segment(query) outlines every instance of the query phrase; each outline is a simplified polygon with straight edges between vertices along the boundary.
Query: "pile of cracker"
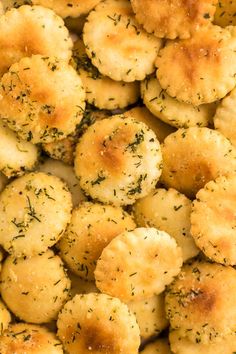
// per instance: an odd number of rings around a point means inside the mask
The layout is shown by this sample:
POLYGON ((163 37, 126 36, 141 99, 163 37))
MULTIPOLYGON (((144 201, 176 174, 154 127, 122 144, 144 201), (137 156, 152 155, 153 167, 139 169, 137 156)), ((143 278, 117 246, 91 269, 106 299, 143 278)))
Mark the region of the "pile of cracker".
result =
POLYGON ((1 0, 0 5, 0 354, 171 354, 236 354, 236 56, 236 1, 228 0, 1 0))

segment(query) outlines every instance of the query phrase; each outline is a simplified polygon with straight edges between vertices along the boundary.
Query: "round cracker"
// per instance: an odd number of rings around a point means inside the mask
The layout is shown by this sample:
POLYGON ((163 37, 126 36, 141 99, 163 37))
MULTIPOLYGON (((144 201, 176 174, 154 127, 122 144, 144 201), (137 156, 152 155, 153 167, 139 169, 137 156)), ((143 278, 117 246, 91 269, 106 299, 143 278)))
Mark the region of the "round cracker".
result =
POLYGON ((160 176, 162 159, 159 143, 155 135, 144 123, 136 121, 132 118, 125 118, 121 114, 110 118, 95 122, 85 133, 80 140, 77 146, 75 160, 75 172, 80 181, 81 188, 94 199, 96 199, 104 203, 110 203, 116 205, 124 205, 133 204, 135 200, 148 194, 154 187, 160 176))
MULTIPOLYGON (((11 315, 10 313, 3 302, 0 299, 0 335, 7 329, 11 320, 11 315)), ((1 339, 0 341, 1 343, 1 339)), ((2 354, 2 352, 0 353, 2 354)))
POLYGON ((235 17, 236 9, 236 5, 235 1, 229 0, 220 0, 216 6, 216 11, 214 19, 214 23, 219 26, 224 27, 231 25, 234 26, 236 25, 236 15, 235 17))
POLYGON ((146 76, 154 71, 155 67, 155 60, 158 52, 162 44, 161 40, 150 34, 147 34, 137 22, 132 11, 131 5, 128 0, 104 0, 89 15, 85 24, 83 37, 87 53, 95 67, 104 75, 109 77, 114 80, 120 81, 131 82, 137 80, 143 80, 146 76))
POLYGON ((165 123, 152 114, 147 108, 143 106, 141 107, 137 106, 125 112, 124 111, 124 116, 127 117, 132 116, 135 120, 140 121, 144 123, 155 133, 158 140, 162 143, 167 136, 175 131, 175 129, 169 125, 165 123))
POLYGON ((230 140, 232 144, 236 147, 236 124, 235 120, 236 110, 235 105, 236 107, 236 89, 233 89, 228 96, 225 97, 220 103, 216 111, 216 113, 214 117, 214 123, 215 129, 221 132, 224 136, 230 140))
POLYGON ((8 128, 7 124, 0 120, 0 169, 8 178, 23 175, 27 171, 32 170, 37 162, 39 153, 37 147, 31 143, 23 140, 18 137, 17 134, 8 128))
POLYGON ((107 353, 112 354, 137 354, 140 342, 139 329, 134 315, 129 311, 127 306, 123 304, 117 299, 104 294, 92 294, 85 295, 78 295, 66 304, 59 315, 57 323, 58 329, 58 335, 67 351, 71 354, 107 353))
POLYGON ((220 340, 225 336, 235 331, 236 315, 235 301, 236 281, 236 270, 231 267, 225 267, 216 263, 198 262, 194 262, 193 264, 184 266, 181 272, 175 281, 170 286, 167 292, 166 299, 166 313, 171 325, 173 329, 178 329, 180 336, 189 338, 193 342, 199 342, 206 344, 220 340))
POLYGON ((185 128, 193 126, 207 126, 211 122, 216 108, 216 104, 212 104, 197 106, 178 101, 178 100, 169 96, 161 87, 156 77, 152 76, 144 80, 141 84, 141 94, 143 101, 146 106, 153 114, 164 122, 174 127, 179 128, 185 128))
POLYGON ((150 343, 147 345, 145 347, 143 351, 141 351, 141 354, 171 354, 170 347, 168 341, 164 338, 160 338, 162 339, 158 339, 154 342, 150 343))
POLYGON ((204 353, 211 354, 234 354, 236 347, 236 334, 234 333, 227 335, 221 339, 216 342, 212 342, 205 344, 201 343, 201 341, 197 342, 193 342, 185 337, 181 337, 177 331, 171 331, 169 337, 172 352, 175 354, 200 354, 204 353))
POLYGON ((155 337, 161 333, 168 325, 168 321, 165 316, 164 297, 164 293, 159 295, 154 295, 153 297, 142 300, 129 302, 128 305, 129 309, 133 312, 136 317, 140 329, 140 333, 142 340, 146 340, 155 337))
POLYGON ((85 47, 82 40, 79 39, 74 45, 73 54, 73 58, 75 65, 75 67, 82 80, 86 93, 86 101, 91 104, 100 109, 105 109, 112 110, 124 108, 129 105, 133 104, 138 100, 140 93, 140 88, 138 82, 132 82, 128 83, 120 81, 115 81, 106 76, 101 75, 96 67, 94 67, 87 55, 85 49, 85 47))
POLYGON ((206 27, 213 20, 216 7, 217 0, 196 0, 198 1, 174 0, 167 1, 159 0, 131 0, 132 7, 136 15, 136 18, 139 23, 143 25, 147 32, 153 33, 160 38, 166 37, 164 38, 175 39, 176 37, 183 38, 189 38, 198 30, 202 27, 206 27))
POLYGON ((105 247, 97 263, 95 273, 96 285, 100 291, 119 298, 125 302, 137 300, 147 299, 155 294, 159 294, 164 291, 166 285, 170 284, 175 276, 179 273, 183 262, 181 249, 177 245, 175 240, 166 233, 153 228, 138 228, 133 231, 125 232, 113 239, 107 247, 105 247))
POLYGON ((140 199, 134 206, 135 219, 138 226, 145 227, 153 227, 166 232, 174 238, 179 246, 181 247, 183 255, 183 260, 185 261, 197 255, 199 251, 195 244, 190 232, 190 217, 192 206, 192 204, 190 200, 182 194, 171 188, 167 190, 159 188, 150 193, 147 197, 140 199))
POLYGON ((236 265, 236 242, 235 235, 236 221, 235 217, 236 199, 235 189, 236 183, 236 174, 231 174, 226 177, 223 176, 213 181, 208 182, 196 195, 196 199, 193 204, 193 208, 191 216, 191 233, 196 243, 206 256, 215 262, 227 265, 236 265))
POLYGON ((72 17, 79 17, 79 16, 88 14, 101 0, 70 0, 69 4, 67 0, 32 0, 33 5, 39 5, 50 8, 56 12, 54 13, 56 13, 63 18, 65 18, 69 16, 72 17))
POLYGON ((12 353, 17 354, 56 354, 63 354, 63 349, 61 344, 54 333, 48 331, 48 329, 44 327, 30 324, 22 323, 17 323, 11 325, 7 331, 0 337, 0 350, 1 354, 8 354, 12 353))
POLYGON ((2 97, 0 101, 0 114, 12 129, 16 131, 23 139, 36 143, 44 143, 62 139, 74 131, 82 119, 85 106, 85 94, 80 77, 72 67, 63 61, 59 60, 54 57, 44 57, 39 55, 35 55, 30 58, 24 58, 18 63, 12 65, 8 72, 3 77, 1 82, 0 93, 2 97))
POLYGON ((227 30, 216 26, 212 26, 196 32, 190 39, 168 42, 163 50, 161 50, 156 60, 157 72, 157 77, 161 86, 170 96, 187 103, 197 106, 203 104, 214 102, 222 98, 235 87, 236 81, 236 37, 227 30))
POLYGON ((18 62, 21 58, 30 56, 34 54, 39 54, 47 56, 55 56, 59 59, 68 61, 71 56, 72 42, 69 36, 69 32, 65 26, 63 20, 52 11, 48 9, 38 6, 33 6, 33 7, 25 5, 20 7, 17 9, 12 9, 0 18, 0 72, 0 77, 4 74, 12 64, 18 62))
POLYGON ((73 167, 65 164, 63 162, 55 160, 48 158, 36 169, 40 172, 55 176, 63 180, 67 185, 71 194, 72 198, 72 202, 74 207, 86 200, 86 198, 81 189, 79 185, 79 182, 75 175, 75 173, 73 167))
POLYGON ((0 241, 5 250, 16 256, 29 256, 42 253, 55 244, 63 234, 68 223, 70 222, 72 205, 71 196, 65 183, 55 176, 50 176, 39 172, 25 175, 15 180, 8 185, 0 195, 0 241))
POLYGON ((19 318, 27 322, 36 323, 42 323, 49 322, 57 318, 58 312, 67 300, 70 288, 70 281, 63 267, 63 263, 59 257, 54 255, 53 251, 48 251, 43 254, 29 258, 16 258, 9 256, 5 261, 2 268, 1 277, 1 294, 3 299, 11 311, 19 318))
POLYGON ((114 238, 123 232, 133 230, 136 226, 131 216, 125 212, 124 212, 122 208, 108 205, 95 204, 88 202, 83 203, 77 208, 73 210, 71 221, 66 231, 63 235, 59 243, 60 255, 67 265, 69 269, 82 278, 86 280, 94 280, 94 272, 98 258, 99 258, 103 250, 111 241, 114 238))
POLYGON ((162 182, 168 187, 174 188, 192 199, 199 189, 203 188, 206 183, 222 175, 236 170, 236 151, 229 141, 219 132, 206 128, 192 127, 187 129, 180 129, 176 132, 168 136, 165 140, 162 148, 163 160, 163 165, 162 182))

